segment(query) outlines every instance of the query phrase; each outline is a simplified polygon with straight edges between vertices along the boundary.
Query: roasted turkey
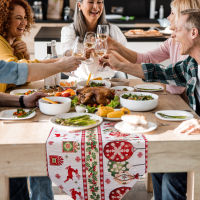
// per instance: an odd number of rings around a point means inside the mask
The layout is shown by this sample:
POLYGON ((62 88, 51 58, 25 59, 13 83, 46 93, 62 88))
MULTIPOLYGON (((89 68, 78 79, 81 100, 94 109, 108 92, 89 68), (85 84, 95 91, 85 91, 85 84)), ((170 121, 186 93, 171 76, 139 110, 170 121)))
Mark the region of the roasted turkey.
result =
POLYGON ((90 105, 97 104, 105 105, 109 104, 112 99, 114 99, 115 91, 111 89, 109 89, 105 87, 87 87, 87 86, 85 87, 77 90, 78 102, 81 104, 86 104, 84 105, 92 104, 90 105))

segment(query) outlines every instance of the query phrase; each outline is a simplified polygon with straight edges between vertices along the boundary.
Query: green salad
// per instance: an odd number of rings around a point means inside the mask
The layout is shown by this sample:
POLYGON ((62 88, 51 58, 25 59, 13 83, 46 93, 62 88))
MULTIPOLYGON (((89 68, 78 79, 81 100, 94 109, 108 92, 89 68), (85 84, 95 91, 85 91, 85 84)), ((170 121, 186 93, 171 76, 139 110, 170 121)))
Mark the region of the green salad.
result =
POLYGON ((143 95, 129 94, 125 94, 121 96, 123 97, 122 98, 131 100, 144 101, 149 100, 153 100, 154 98, 150 95, 143 95))
POLYGON ((90 85, 90 87, 96 87, 105 86, 105 83, 97 82, 91 82, 90 85))

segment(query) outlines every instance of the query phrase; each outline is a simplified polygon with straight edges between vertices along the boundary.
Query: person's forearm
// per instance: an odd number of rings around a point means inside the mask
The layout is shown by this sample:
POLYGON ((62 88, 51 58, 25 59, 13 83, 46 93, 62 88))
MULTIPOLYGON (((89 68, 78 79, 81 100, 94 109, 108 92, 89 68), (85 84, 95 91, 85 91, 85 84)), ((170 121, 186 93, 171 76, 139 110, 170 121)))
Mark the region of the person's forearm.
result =
POLYGON ((29 63, 28 66, 28 75, 27 82, 40 80, 46 77, 48 77, 54 74, 64 71, 66 72, 66 68, 65 70, 64 67, 62 63, 57 62, 55 63, 51 63, 47 64, 41 63, 40 64, 36 63, 29 63))
POLYGON ((114 50, 116 50, 119 54, 125 58, 130 62, 132 63, 136 63, 137 61, 137 54, 136 52, 129 49, 119 43, 116 44, 118 45, 116 45, 114 50))
POLYGON ((51 58, 53 59, 40 60, 41 63, 53 63, 58 61, 60 59, 58 58, 51 58))
POLYGON ((122 63, 121 61, 119 65, 117 68, 117 70, 121 71, 126 73, 137 77, 140 78, 144 79, 144 74, 141 64, 124 63, 122 63))
POLYGON ((19 96, 16 96, 3 93, 0 93, 0 106, 20 106, 19 100, 19 96))

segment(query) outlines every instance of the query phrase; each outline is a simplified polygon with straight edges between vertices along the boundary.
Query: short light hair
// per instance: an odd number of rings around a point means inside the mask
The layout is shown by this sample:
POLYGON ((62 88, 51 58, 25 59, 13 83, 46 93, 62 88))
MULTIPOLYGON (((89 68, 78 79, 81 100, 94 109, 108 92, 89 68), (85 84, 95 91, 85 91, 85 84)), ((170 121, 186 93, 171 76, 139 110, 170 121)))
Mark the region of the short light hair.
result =
POLYGON ((180 16, 181 12, 181 11, 189 9, 200 9, 200 0, 173 0, 170 5, 171 5, 171 9, 173 12, 175 16, 175 20, 177 21, 180 16))
MULTIPOLYGON (((74 14, 74 27, 76 35, 80 37, 80 41, 82 42, 87 31, 88 31, 86 23, 85 18, 81 10, 79 10, 78 6, 78 2, 82 3, 84 1, 82 0, 77 0, 77 1, 74 14)), ((105 6, 103 10, 103 11, 99 19, 98 20, 97 24, 100 25, 98 24, 105 25, 109 25, 109 24, 106 19, 105 6)))
POLYGON ((188 15, 188 17, 185 24, 185 27, 190 30, 190 29, 195 28, 197 28, 200 35, 200 9, 186 9, 188 10, 181 11, 181 15, 188 15))

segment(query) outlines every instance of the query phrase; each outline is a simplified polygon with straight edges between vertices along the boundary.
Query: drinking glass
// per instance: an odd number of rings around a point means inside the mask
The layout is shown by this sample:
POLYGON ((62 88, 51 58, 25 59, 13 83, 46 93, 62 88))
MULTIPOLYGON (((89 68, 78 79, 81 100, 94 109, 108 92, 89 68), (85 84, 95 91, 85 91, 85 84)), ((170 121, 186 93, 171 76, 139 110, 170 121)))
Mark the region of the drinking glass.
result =
POLYGON ((96 39, 96 34, 93 32, 87 32, 84 38, 84 52, 87 59, 84 61, 83 62, 87 64, 90 64, 94 62, 94 60, 91 56, 93 55, 94 47, 95 49, 96 39))
POLYGON ((74 45, 72 51, 72 55, 75 56, 79 56, 83 57, 84 55, 84 48, 83 44, 79 41, 79 37, 76 37, 76 39, 74 43, 74 45))
MULTIPOLYGON (((107 40, 105 40, 97 39, 95 47, 95 55, 99 56, 97 57, 99 58, 103 57, 107 52, 107 40)), ((104 70, 103 66, 98 65, 100 66, 98 66, 98 71, 100 71, 100 72, 104 70)))
POLYGON ((97 39, 95 47, 95 54, 100 58, 104 56, 106 54, 107 50, 107 41, 105 40, 97 39))
POLYGON ((101 40, 106 40, 108 38, 109 34, 109 26, 107 25, 98 25, 97 30, 97 38, 101 40))
POLYGON ((91 49, 95 47, 96 39, 96 34, 93 32, 87 32, 84 38, 84 45, 85 49, 91 49))

